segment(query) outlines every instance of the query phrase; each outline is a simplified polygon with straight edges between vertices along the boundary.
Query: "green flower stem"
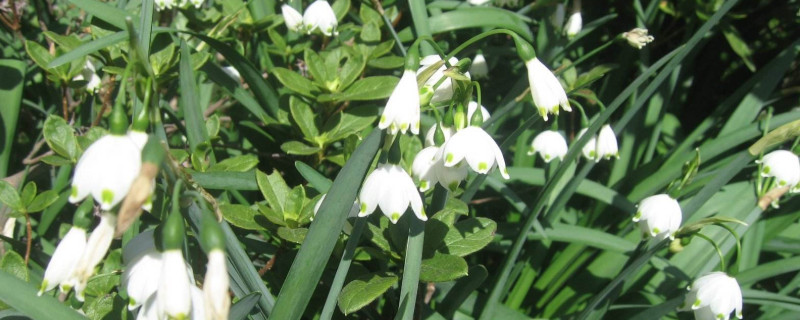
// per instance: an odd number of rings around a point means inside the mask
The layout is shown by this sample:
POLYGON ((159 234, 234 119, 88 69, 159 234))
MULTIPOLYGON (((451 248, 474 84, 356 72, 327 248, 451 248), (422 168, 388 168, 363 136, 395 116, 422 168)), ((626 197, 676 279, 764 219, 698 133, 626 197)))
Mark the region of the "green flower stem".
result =
POLYGON ((591 58, 616 42, 617 38, 613 38, 602 45, 594 49, 588 53, 581 56, 580 58, 573 62, 568 66, 562 69, 556 70, 555 74, 558 75, 568 70, 573 68, 582 62, 587 60, 591 58))
POLYGON ((346 244, 345 250, 339 264, 320 317, 323 320, 331 319, 334 313, 338 297, 341 291, 357 247, 364 229, 367 223, 367 218, 357 218, 355 224, 346 244))
POLYGON ((726 268, 724 256, 721 250, 715 241, 707 236, 697 232, 696 236, 700 238, 705 240, 713 246, 720 260, 720 269, 722 272, 726 272, 726 268))
POLYGON ((729 269, 729 275, 734 276, 738 273, 743 251, 742 250, 741 239, 738 233, 731 227, 722 223, 717 223, 717 225, 727 230, 736 240, 736 258, 733 263, 729 266, 728 271, 729 269))
MULTIPOLYGON (((409 320, 413 319, 414 311, 416 304, 416 299, 419 286, 419 275, 423 249, 425 222, 420 220, 414 216, 411 217, 405 258, 401 288, 400 303, 395 320, 409 320)), ((433 198, 426 211, 430 213, 429 216, 441 210, 445 205, 448 195, 448 190, 437 184, 434 190, 433 198)))
MULTIPOLYGON (((431 35, 430 27, 425 0, 410 0, 409 5, 417 38, 431 35)), ((422 55, 429 55, 434 53, 432 46, 424 43, 421 46, 422 55)))

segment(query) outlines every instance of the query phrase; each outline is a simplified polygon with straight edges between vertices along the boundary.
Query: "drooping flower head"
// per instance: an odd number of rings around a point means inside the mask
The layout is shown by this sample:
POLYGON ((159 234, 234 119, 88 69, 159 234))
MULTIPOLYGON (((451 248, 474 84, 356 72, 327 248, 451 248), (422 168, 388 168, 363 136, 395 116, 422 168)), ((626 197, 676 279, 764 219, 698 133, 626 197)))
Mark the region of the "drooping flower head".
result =
POLYGON ((442 147, 439 152, 444 162, 444 167, 453 167, 459 164, 462 160, 467 162, 470 168, 474 171, 481 174, 486 174, 496 165, 499 169, 502 176, 506 179, 510 178, 507 172, 503 154, 496 142, 482 128, 472 125, 456 132, 442 147))
POLYGON ((417 84, 415 70, 418 64, 418 56, 416 56, 413 48, 408 53, 406 60, 406 66, 403 75, 395 88, 389 98, 378 125, 380 129, 389 129, 390 134, 395 134, 399 131, 405 133, 410 130, 414 134, 419 134, 420 120, 420 100, 419 89, 417 84))
POLYGON ((119 106, 112 111, 110 134, 102 137, 90 145, 84 152, 77 163, 74 174, 71 193, 69 199, 72 204, 82 200, 90 194, 99 202, 103 210, 109 210, 121 201, 127 194, 134 179, 138 176, 141 165, 141 150, 135 139, 127 135, 127 123, 126 116, 119 106))
POLYGON ((303 23, 308 34, 310 34, 317 30, 327 36, 337 35, 338 33, 336 30, 338 24, 336 16, 330 4, 325 0, 317 0, 307 7, 303 15, 303 23))
POLYGON ((96 71, 94 64, 88 59, 87 59, 84 67, 82 71, 77 75, 73 79, 73 81, 85 81, 85 88, 88 92, 92 93, 96 93, 99 88, 101 84, 101 80, 96 71))
POLYGON ((472 64, 469 70, 471 74, 475 79, 486 78, 488 75, 489 70, 485 56, 481 53, 477 53, 472 62, 472 64))
POLYGON ((94 206, 92 201, 88 200, 83 202, 76 211, 73 218, 73 225, 58 245, 55 250, 46 269, 38 295, 42 295, 45 292, 53 289, 57 286, 60 286, 61 292, 67 292, 71 288, 70 279, 75 272, 86 249, 87 243, 87 229, 91 224, 91 217, 94 206))
POLYGON ((526 154, 531 155, 539 153, 543 160, 548 163, 555 158, 563 159, 568 150, 566 141, 562 135, 556 131, 546 130, 537 135, 532 142, 530 148, 526 154))
POLYGON ((780 187, 787 186, 794 192, 800 191, 800 158, 790 151, 784 150, 775 150, 765 155, 761 160, 756 162, 762 164, 761 175, 765 177, 774 177, 776 184, 780 187))
POLYGON ((211 213, 207 212, 202 218, 201 241, 207 253, 208 261, 203 287, 205 313, 209 319, 227 319, 230 308, 229 279, 226 263, 225 244, 224 234, 219 224, 211 213))
POLYGON ((367 178, 364 183, 359 194, 359 198, 361 202, 359 213, 359 218, 372 214, 378 206, 387 218, 388 217, 392 223, 396 223, 405 212, 409 206, 417 217, 421 220, 426 221, 427 217, 422 206, 422 200, 412 179, 406 171, 397 164, 380 164, 367 178))
POLYGON ((627 41, 629 45, 637 49, 641 49, 650 42, 654 41, 654 37, 648 34, 648 30, 641 28, 635 28, 630 31, 626 32, 625 31, 622 35, 627 41))
POLYGON ((572 13, 568 19, 564 28, 564 34, 570 39, 574 37, 581 31, 582 27, 582 17, 580 11, 577 11, 572 13))
POLYGON ((529 43, 522 39, 516 37, 515 41, 518 53, 525 63, 528 72, 528 76, 532 98, 535 106, 544 120, 548 121, 548 114, 559 115, 559 108, 571 112, 572 110, 569 104, 565 91, 556 77, 536 56, 534 49, 529 43))
POLYGON ((75 291, 75 296, 78 301, 84 301, 84 291, 89 279, 94 273, 95 268, 104 258, 112 242, 116 224, 116 217, 113 213, 103 212, 98 226, 93 230, 88 239, 85 248, 72 273, 62 286, 62 290, 67 291, 73 287, 75 291))
MULTIPOLYGON (((613 157, 619 158, 618 145, 613 129, 608 125, 604 125, 601 129, 598 135, 594 136, 586 143, 582 149, 582 153, 587 159, 596 161, 597 162, 604 158, 607 160, 613 157)), ((588 128, 584 128, 578 134, 577 139, 580 139, 588 128)))
POLYGON ((289 30, 297 32, 302 32, 304 25, 303 15, 295 9, 287 4, 283 4, 281 8, 285 24, 289 30))
POLYGON ((416 155, 412 164, 412 172, 419 182, 419 191, 423 192, 432 188, 437 182, 451 191, 453 191, 457 188, 461 181, 467 177, 467 166, 460 164, 450 167, 445 166, 441 158, 440 147, 434 145, 424 148, 416 155))
POLYGON ((185 232, 182 218, 177 205, 178 201, 173 199, 173 209, 167 218, 162 228, 162 241, 163 245, 161 278, 157 292, 157 300, 158 314, 162 318, 186 319, 192 311, 191 286, 190 274, 187 270, 182 251, 185 232))
POLYGON ((656 239, 662 240, 668 237, 674 240, 674 234, 680 227, 682 220, 682 213, 680 205, 677 201, 666 194, 661 194, 644 198, 638 206, 637 212, 632 220, 637 223, 644 234, 647 234, 656 239))
POLYGON ((697 279, 687 288, 689 291, 686 295, 684 303, 679 310, 684 311, 694 310, 695 319, 700 320, 726 320, 730 319, 730 314, 735 311, 735 316, 739 319, 743 319, 742 310, 742 296, 741 289, 735 278, 729 276, 723 272, 712 272, 697 279))

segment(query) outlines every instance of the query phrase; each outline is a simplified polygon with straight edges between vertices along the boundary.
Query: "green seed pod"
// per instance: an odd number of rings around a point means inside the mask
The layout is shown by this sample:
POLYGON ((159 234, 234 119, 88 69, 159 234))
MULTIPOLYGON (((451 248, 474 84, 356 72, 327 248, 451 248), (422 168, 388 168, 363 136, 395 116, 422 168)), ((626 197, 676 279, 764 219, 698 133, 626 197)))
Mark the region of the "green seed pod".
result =
POLYGON ((184 222, 179 207, 179 202, 177 199, 173 199, 172 204, 172 211, 164 222, 162 232, 163 249, 166 251, 169 250, 182 250, 185 232, 184 222))
POLYGON ((419 51, 418 46, 412 46, 408 51, 406 56, 405 65, 405 70, 410 70, 416 72, 419 67, 419 51))
POLYGON ((434 132, 434 141, 435 145, 440 147, 444 144, 445 140, 444 134, 441 128, 442 128, 442 124, 440 122, 436 127, 435 131, 434 132))
POLYGON ((203 249, 208 253, 214 250, 225 250, 225 242, 224 235, 219 223, 211 213, 212 212, 204 212, 201 227, 201 237, 200 239, 203 249))
POLYGON ((128 123, 127 116, 121 104, 114 105, 114 107, 110 116, 110 133, 114 135, 125 135, 128 129, 128 123))
POLYGON ((155 164, 159 166, 163 161, 165 157, 165 150, 161 143, 159 139, 152 135, 149 135, 148 140, 143 148, 142 153, 142 162, 155 164))
POLYGON ((532 60, 536 58, 536 54, 534 49, 531 44, 526 41, 519 36, 515 36, 514 39, 518 54, 522 60, 526 62, 532 60))

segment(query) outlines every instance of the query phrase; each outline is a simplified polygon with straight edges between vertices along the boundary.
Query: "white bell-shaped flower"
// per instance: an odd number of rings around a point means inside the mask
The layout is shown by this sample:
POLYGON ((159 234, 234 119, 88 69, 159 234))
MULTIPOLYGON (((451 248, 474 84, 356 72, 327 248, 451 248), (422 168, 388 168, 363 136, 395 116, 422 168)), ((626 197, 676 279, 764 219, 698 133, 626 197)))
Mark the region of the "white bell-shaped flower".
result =
POLYGON ((84 250, 75 268, 70 276, 66 281, 66 285, 62 285, 64 290, 68 291, 70 287, 74 288, 77 300, 84 302, 84 296, 83 292, 90 277, 93 275, 95 267, 103 260, 108 250, 113 239, 116 223, 116 216, 112 213, 104 212, 98 225, 92 232, 89 237, 84 250))
POLYGON ((191 287, 190 276, 187 271, 181 250, 172 249, 162 253, 162 265, 161 278, 157 293, 157 304, 160 317, 167 318, 183 319, 188 318, 192 310, 191 287))
POLYGON ((532 155, 538 153, 545 162, 547 163, 556 158, 563 159, 568 150, 567 144, 565 139, 558 131, 546 130, 537 135, 532 142, 531 146, 527 153, 528 155, 532 155))
POLYGON ((225 253, 219 249, 213 249, 208 254, 208 260, 207 269, 203 285, 203 290, 205 305, 205 313, 211 319, 226 319, 230 308, 229 285, 229 279, 227 270, 225 253))
POLYGON ((205 0, 189 0, 189 2, 196 8, 194 9, 199 9, 204 3, 205 0))
POLYGON ((787 186, 795 192, 800 191, 800 158, 790 151, 784 150, 775 150, 765 155, 761 160, 756 162, 762 164, 761 175, 765 177, 774 177, 776 184, 780 187, 787 186))
POLYGON ((682 220, 682 212, 678 201, 665 194, 660 194, 644 198, 638 206, 638 210, 632 220, 637 223, 644 234, 648 234, 655 239, 662 240, 668 237, 674 240, 674 233, 680 228, 682 220))
MULTIPOLYGON (((584 146, 582 150, 583 155, 589 160, 593 160, 597 162, 601 159, 609 159, 613 157, 619 158, 618 144, 613 129, 608 125, 604 125, 597 136, 593 136, 584 146)), ((577 139, 579 139, 586 132, 587 128, 583 128, 578 134, 577 139)))
POLYGON ((100 138, 89 146, 79 160, 76 166, 69 201, 75 203, 82 200, 90 194, 99 202, 103 210, 109 210, 121 201, 127 194, 134 179, 138 176, 141 165, 141 149, 133 139, 127 135, 118 135, 110 134, 100 138))
POLYGON ((176 1, 174 0, 154 0, 154 4, 156 5, 156 9, 157 11, 161 11, 171 9, 176 6, 176 1))
POLYGON ((503 154, 496 142, 482 128, 474 126, 470 126, 458 131, 448 140, 445 143, 439 151, 444 161, 444 166, 449 167, 454 167, 464 159, 473 171, 482 174, 486 174, 497 164, 501 175, 506 179, 510 178, 507 172, 503 154))
POLYGON ((153 229, 141 233, 129 241, 123 249, 123 262, 125 266, 122 276, 121 283, 126 289, 129 299, 128 309, 133 310, 143 304, 157 291, 162 267, 162 257, 160 252, 156 248, 154 241, 153 229))
POLYGON ((375 211, 376 207, 380 207, 381 211, 389 218, 392 223, 396 223, 405 212, 409 206, 417 217, 421 220, 426 221, 427 217, 423 208, 422 200, 412 179, 402 167, 394 164, 381 164, 368 176, 363 185, 359 194, 359 198, 361 202, 359 213, 359 217, 363 217, 369 215, 375 211))
MULTIPOLYGON (((192 306, 190 316, 185 318, 188 320, 198 320, 217 319, 212 317, 207 318, 205 308, 206 302, 203 295, 203 291, 195 285, 190 285, 190 297, 192 306)), ((167 319, 164 317, 160 317, 158 311, 158 302, 157 295, 152 295, 142 306, 142 307, 137 315, 136 320, 156 320, 167 319)))
POLYGON ((86 81, 85 87, 87 91, 91 93, 95 93, 100 87, 101 83, 101 79, 96 73, 96 69, 94 65, 91 61, 87 59, 84 67, 82 71, 77 75, 73 79, 73 81, 86 81))
POLYGON ((543 119, 547 122, 549 113, 559 115, 559 107, 564 110, 570 112, 572 111, 567 98, 565 91, 556 77, 538 58, 534 58, 526 62, 531 93, 534 103, 543 119))
POLYGON ((478 52, 472 61, 472 64, 469 70, 472 76, 476 79, 487 78, 489 70, 488 69, 488 65, 484 55, 478 52))
POLYGON ((416 155, 412 164, 412 173, 419 181, 419 189, 422 193, 432 188, 436 182, 452 191, 457 188, 461 181, 467 177, 468 172, 467 167, 461 164, 447 168, 442 161, 441 157, 440 148, 436 146, 430 146, 423 149, 416 155))
POLYGON ((74 271, 85 249, 87 241, 87 234, 85 229, 73 225, 56 248, 45 271, 44 277, 38 295, 40 296, 45 292, 53 289, 57 286, 65 282, 74 271))
POLYGON ((736 279, 727 275, 723 272, 712 272, 697 279, 687 288, 689 291, 686 295, 684 303, 679 310, 684 311, 694 310, 696 320, 729 320, 731 312, 735 312, 735 316, 739 319, 743 319, 742 310, 742 294, 741 289, 736 279))
MULTIPOLYGON (((437 103, 451 100, 454 93, 452 79, 447 78, 440 86, 436 88, 432 97, 430 103, 437 103)), ((439 55, 427 55, 419 62, 420 66, 417 71, 417 75, 421 74, 426 69, 430 66, 443 60, 439 55)), ((444 72, 447 66, 443 65, 436 70, 430 78, 426 81, 424 85, 435 86, 444 76, 445 78, 444 72)), ((458 58, 452 57, 447 61, 452 65, 458 64, 458 58)), ((466 71, 465 76, 470 78, 470 73, 466 71)))
POLYGON ((419 88, 417 87, 416 76, 414 72, 410 70, 405 70, 400 80, 390 96, 379 122, 379 128, 384 129, 389 128, 390 134, 395 134, 399 131, 405 133, 410 130, 413 134, 419 134, 420 122, 420 109, 419 88))
POLYGON ((327 36, 337 35, 338 34, 336 30, 338 24, 336 16, 330 4, 325 0, 317 0, 307 7, 303 15, 303 23, 308 34, 310 34, 317 30, 327 36))
POLYGON ((564 33, 567 37, 571 39, 581 31, 582 27, 582 17, 580 11, 575 11, 577 12, 572 13, 568 19, 564 28, 564 33))
POLYGON ((297 32, 301 32, 304 25, 303 15, 295 9, 287 4, 283 4, 281 8, 285 24, 289 30, 297 32))
POLYGON ((641 28, 635 28, 628 32, 624 32, 622 36, 626 39, 629 45, 637 49, 641 49, 650 42, 654 41, 654 37, 648 34, 648 30, 641 28))

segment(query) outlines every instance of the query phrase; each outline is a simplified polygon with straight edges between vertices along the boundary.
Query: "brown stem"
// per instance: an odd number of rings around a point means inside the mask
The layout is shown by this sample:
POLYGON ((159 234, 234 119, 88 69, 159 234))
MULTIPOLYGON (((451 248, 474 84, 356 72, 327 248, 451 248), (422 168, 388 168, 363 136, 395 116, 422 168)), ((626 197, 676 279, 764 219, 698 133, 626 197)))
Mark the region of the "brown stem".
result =
POLYGON ((262 276, 273 267, 279 252, 280 251, 276 251, 275 253, 270 259, 258 272, 259 275, 262 276))
POLYGON ((67 88, 63 83, 62 86, 62 106, 63 116, 64 120, 69 121, 69 116, 68 111, 69 105, 67 97, 67 88))
POLYGON ((29 215, 27 213, 25 214, 26 224, 27 239, 25 257, 24 261, 26 266, 28 265, 31 250, 32 244, 32 228, 29 215))

